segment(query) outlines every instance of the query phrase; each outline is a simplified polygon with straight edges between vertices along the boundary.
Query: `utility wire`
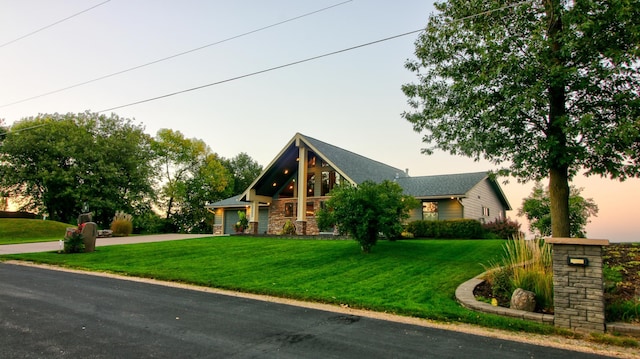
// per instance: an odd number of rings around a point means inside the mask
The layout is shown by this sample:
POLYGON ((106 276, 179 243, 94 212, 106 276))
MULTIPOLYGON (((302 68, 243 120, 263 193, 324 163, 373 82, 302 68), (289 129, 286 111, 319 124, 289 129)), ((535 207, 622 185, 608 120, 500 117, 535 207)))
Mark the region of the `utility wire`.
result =
MULTIPOLYGON (((121 105, 98 111, 98 113, 101 113, 135 105, 153 101, 209 87, 261 74, 300 64, 326 57, 357 49, 413 34, 424 31, 424 29, 416 30, 389 37, 370 42, 336 51, 331 52, 297 61, 238 76, 215 82, 170 93, 163 95, 121 105)), ((531 0, 526 0, 521 2, 463 17, 452 20, 456 22, 484 15, 514 7, 533 1, 531 0)))
POLYGON ((96 112, 100 113, 144 103, 185 93, 225 83, 265 73, 315 60, 360 48, 387 41, 419 32, 423 31, 423 29, 419 29, 401 34, 347 48, 300 60, 262 70, 242 75, 219 81, 179 91, 151 98, 130 103, 98 111, 96 112))
POLYGON ((46 96, 64 91, 98 81, 119 75, 168 60, 204 49, 212 46, 217 45, 242 37, 296 20, 348 3, 354 0, 348 0, 321 9, 310 12, 291 18, 266 26, 237 35, 182 52, 156 60, 129 68, 116 72, 62 88, 23 99, 9 103, 0 106, 2 108, 10 106, 46 96))
POLYGON ((31 32, 27 34, 5 43, 1 44, 0 47, 1 48, 11 44, 35 34, 49 28, 82 14, 100 6, 112 0, 107 0, 103 2, 84 10, 62 19, 53 23, 31 32))

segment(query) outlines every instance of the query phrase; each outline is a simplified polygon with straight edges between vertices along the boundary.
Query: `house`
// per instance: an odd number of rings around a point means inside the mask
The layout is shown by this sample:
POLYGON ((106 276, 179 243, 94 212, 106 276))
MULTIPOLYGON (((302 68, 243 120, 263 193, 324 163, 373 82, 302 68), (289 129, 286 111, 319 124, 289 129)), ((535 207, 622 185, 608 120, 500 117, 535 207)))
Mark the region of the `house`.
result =
POLYGON ((240 195, 207 205, 208 210, 214 213, 214 235, 234 233, 234 225, 238 220, 238 211, 246 211, 249 222, 249 234, 281 234, 285 222, 290 221, 295 224, 297 234, 314 235, 319 233, 315 218, 316 211, 322 207, 332 189, 342 183, 359 184, 367 180, 378 182, 389 180, 396 181, 403 189, 405 194, 415 196, 420 202, 420 207, 412 210, 410 220, 438 220, 462 218, 472 218, 484 222, 506 217, 506 211, 511 208, 497 181, 484 172, 414 177, 410 177, 407 172, 304 135, 297 133, 285 146, 252 184, 240 195))

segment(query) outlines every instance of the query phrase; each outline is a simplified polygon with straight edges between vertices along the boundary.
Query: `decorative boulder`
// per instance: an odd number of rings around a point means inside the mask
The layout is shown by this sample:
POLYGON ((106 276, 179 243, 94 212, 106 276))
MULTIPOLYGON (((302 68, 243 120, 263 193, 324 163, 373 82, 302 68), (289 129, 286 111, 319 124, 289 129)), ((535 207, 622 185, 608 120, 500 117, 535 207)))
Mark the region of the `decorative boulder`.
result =
POLYGON ((534 311, 536 306, 535 293, 525 290, 521 288, 517 288, 512 295, 510 303, 510 308, 532 312, 534 311))
POLYGON ((92 222, 84 223, 82 230, 83 241, 85 246, 85 252, 91 252, 95 251, 95 246, 97 234, 97 227, 96 223, 92 222))

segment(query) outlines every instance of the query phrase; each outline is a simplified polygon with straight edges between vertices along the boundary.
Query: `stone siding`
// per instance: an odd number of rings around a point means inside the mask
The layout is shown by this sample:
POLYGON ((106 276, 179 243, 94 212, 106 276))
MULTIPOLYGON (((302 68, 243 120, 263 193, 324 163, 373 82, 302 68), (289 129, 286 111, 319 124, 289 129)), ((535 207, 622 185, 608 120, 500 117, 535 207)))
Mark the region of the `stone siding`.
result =
POLYGON ((562 243, 554 242, 553 247, 553 273, 555 326, 582 332, 594 332, 603 333, 605 329, 605 307, 603 287, 602 252, 602 245, 589 245, 562 243), (585 258, 588 262, 586 266, 572 265, 568 263, 569 258, 585 258))
MULTIPOLYGON (((301 223, 297 223, 297 198, 288 198, 284 199, 273 200, 269 208, 269 221, 267 234, 276 235, 281 234, 284 225, 289 219, 296 227, 296 233, 300 235, 303 229, 301 223), (292 203, 294 211, 293 216, 285 217, 285 204, 292 203)), ((306 231, 305 235, 316 235, 320 233, 316 221, 315 216, 307 216, 306 221, 306 231)), ((318 211, 320 208, 320 203, 327 200, 327 197, 312 197, 307 198, 307 202, 314 202, 314 211, 318 211)))

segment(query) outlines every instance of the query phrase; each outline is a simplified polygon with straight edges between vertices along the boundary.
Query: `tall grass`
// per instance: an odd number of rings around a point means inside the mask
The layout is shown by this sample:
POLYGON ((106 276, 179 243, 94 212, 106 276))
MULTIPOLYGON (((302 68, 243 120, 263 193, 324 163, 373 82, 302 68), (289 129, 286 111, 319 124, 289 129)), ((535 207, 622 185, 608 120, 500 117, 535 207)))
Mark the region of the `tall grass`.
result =
POLYGON ((504 246, 504 254, 501 262, 495 262, 490 265, 490 271, 485 279, 492 285, 494 295, 509 298, 515 289, 521 288, 535 293, 537 309, 547 312, 553 312, 553 281, 551 247, 541 239, 531 240, 526 240, 521 235, 507 242, 504 246))
POLYGON ((113 220, 111 224, 111 229, 114 236, 127 236, 131 234, 133 230, 132 216, 121 211, 117 211, 115 215, 113 220))

